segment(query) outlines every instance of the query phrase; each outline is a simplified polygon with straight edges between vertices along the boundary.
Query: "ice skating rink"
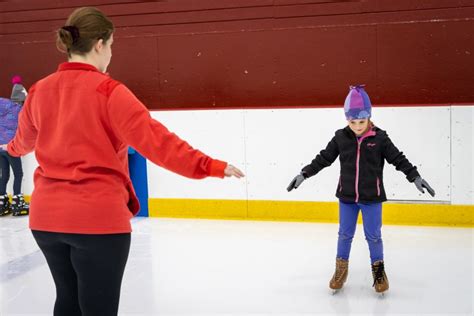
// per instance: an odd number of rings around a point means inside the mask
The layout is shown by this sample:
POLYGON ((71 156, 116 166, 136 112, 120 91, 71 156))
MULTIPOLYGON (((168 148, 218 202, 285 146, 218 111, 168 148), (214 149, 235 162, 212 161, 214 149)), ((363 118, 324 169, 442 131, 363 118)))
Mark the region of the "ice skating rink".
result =
MULTIPOLYGON (((348 280, 343 291, 333 295, 328 288, 328 282, 333 273, 337 234, 337 224, 203 220, 144 218, 135 218, 133 222, 132 247, 123 282, 119 315, 473 315, 473 229, 465 228, 387 226, 383 227, 386 269, 391 288, 384 298, 374 293, 368 251, 361 226, 358 226, 352 249, 348 280)), ((0 315, 52 315, 55 294, 53 282, 46 264, 27 227, 27 218, 10 217, 0 218, 0 315)))

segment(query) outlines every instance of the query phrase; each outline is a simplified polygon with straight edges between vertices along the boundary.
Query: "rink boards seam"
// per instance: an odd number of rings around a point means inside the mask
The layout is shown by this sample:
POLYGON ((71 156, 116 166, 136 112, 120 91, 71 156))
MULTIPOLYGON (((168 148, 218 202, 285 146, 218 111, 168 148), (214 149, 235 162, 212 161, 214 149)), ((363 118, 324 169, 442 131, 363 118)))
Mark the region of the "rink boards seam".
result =
MULTIPOLYGON (((220 200, 198 199, 166 199, 150 198, 149 203, 149 217, 192 218, 223 219, 238 220, 296 221, 330 223, 338 223, 338 202, 274 201, 250 200, 220 200)), ((438 226, 474 227, 473 219, 474 205, 458 205, 383 203, 383 224, 390 225, 438 226)), ((359 216, 359 223, 362 217, 359 216)))

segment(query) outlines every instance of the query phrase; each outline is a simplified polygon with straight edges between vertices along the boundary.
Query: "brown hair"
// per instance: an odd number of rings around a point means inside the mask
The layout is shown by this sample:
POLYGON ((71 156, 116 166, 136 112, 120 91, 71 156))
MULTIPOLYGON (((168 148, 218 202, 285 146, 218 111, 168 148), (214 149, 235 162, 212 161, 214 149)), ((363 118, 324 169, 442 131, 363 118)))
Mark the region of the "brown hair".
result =
POLYGON ((66 53, 70 57, 72 53, 80 55, 84 55, 90 51, 98 39, 102 39, 105 43, 109 39, 114 31, 114 24, 99 10, 92 7, 83 7, 74 10, 67 20, 65 25, 57 31, 57 36, 56 45, 59 50, 66 53))

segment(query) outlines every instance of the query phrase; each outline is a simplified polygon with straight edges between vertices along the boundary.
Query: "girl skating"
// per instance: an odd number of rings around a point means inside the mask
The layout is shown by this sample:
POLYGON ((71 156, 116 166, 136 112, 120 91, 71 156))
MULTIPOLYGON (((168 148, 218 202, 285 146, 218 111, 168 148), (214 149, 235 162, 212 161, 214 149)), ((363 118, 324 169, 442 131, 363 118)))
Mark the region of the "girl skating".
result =
POLYGON ((300 174, 295 177, 288 186, 287 190, 296 189, 306 179, 315 175, 324 168, 329 166, 339 157, 341 168, 339 181, 336 194, 339 200, 339 236, 338 241, 335 272, 329 283, 329 287, 336 291, 342 288, 348 276, 350 250, 357 223, 358 212, 362 211, 364 230, 370 253, 373 278, 373 286, 378 293, 382 293, 389 289, 389 284, 385 269, 383 253, 383 245, 381 233, 382 219, 382 202, 387 201, 383 183, 383 169, 385 160, 406 175, 408 181, 414 183, 423 194, 425 188, 433 197, 436 193, 420 175, 417 170, 391 141, 386 132, 374 125, 371 121, 371 102, 363 86, 350 86, 350 91, 345 101, 344 108, 348 126, 336 131, 335 135, 324 150, 319 153, 312 162, 303 168, 300 174))

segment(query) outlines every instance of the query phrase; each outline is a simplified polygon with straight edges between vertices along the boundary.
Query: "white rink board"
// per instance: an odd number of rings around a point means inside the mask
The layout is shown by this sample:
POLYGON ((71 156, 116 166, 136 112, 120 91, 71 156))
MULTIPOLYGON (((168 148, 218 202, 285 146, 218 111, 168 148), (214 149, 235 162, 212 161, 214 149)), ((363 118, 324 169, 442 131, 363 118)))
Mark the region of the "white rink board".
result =
POLYGON ((452 123, 451 127, 452 139, 452 204, 474 204, 473 191, 474 168, 473 167, 474 163, 473 156, 474 138, 473 140, 474 130, 473 126, 474 116, 473 107, 462 106, 452 107, 452 123))
MULTIPOLYGON (((336 129, 344 127, 346 123, 341 109, 316 109, 218 110, 173 111, 152 111, 151 115, 198 149, 212 157, 230 162, 243 170, 247 176, 243 179, 216 179, 192 180, 174 174, 148 162, 148 185, 150 198, 229 199, 319 201, 335 201, 335 193, 339 171, 339 160, 306 182, 298 189, 290 193, 286 193, 286 186, 305 164, 309 163, 319 151, 325 147, 334 134, 336 129)), ((420 194, 413 185, 407 182, 404 175, 387 163, 384 178, 388 199, 395 200, 448 202, 454 204, 473 204, 473 143, 473 106, 422 107, 374 107, 373 118, 376 125, 386 130, 397 147, 404 152, 411 162, 417 165, 421 174, 436 190, 436 199, 420 194)), ((33 189, 33 172, 37 165, 34 154, 23 157, 24 178, 22 191, 29 196, 33 189)), ((13 179, 12 174, 7 191, 11 193, 13 179)))
MULTIPOLYGON (((214 158, 230 162, 242 168, 241 170, 245 173, 245 155, 243 113, 237 109, 227 111, 173 111, 151 112, 152 117, 164 124, 169 130, 175 133, 195 148, 214 158)), ((170 198, 191 198, 210 199, 236 199, 243 200, 247 199, 245 180, 209 178, 199 180, 189 179, 170 172, 148 161, 147 165, 148 171, 148 183, 149 197, 170 198)))
POLYGON ((310 201, 333 201, 339 175, 338 160, 332 168, 327 168, 318 175, 304 182, 298 189, 288 193, 286 189, 292 178, 299 173, 302 168, 311 161, 320 150, 325 147, 334 135, 335 130, 345 124, 344 116, 340 109, 286 109, 282 110, 251 110, 246 112, 247 161, 249 200, 287 200, 310 201))
MULTIPOLYGON (((162 170, 154 165, 149 164, 149 197, 166 198, 239 199, 247 193, 250 200, 260 200, 334 201, 339 169, 339 161, 304 183, 298 190, 288 193, 286 187, 293 176, 297 174, 304 165, 310 162, 321 149, 325 148, 337 129, 345 126, 346 122, 341 109, 316 109, 244 110, 153 112, 152 115, 193 145, 209 154, 235 164, 247 174, 245 180, 214 181, 211 186, 205 181, 189 180, 162 170), (234 147, 236 143, 245 148, 240 154, 234 147), (201 122, 208 122, 205 127, 201 122)), ((381 128, 387 130, 393 142, 406 154, 410 161, 418 166, 421 174, 437 190, 437 197, 433 199, 418 192, 413 184, 408 183, 404 175, 392 166, 387 164, 384 178, 388 199, 399 200, 430 201, 450 201, 450 107, 430 107, 418 108, 408 107, 406 108, 374 108, 373 112, 374 120, 381 128)))

